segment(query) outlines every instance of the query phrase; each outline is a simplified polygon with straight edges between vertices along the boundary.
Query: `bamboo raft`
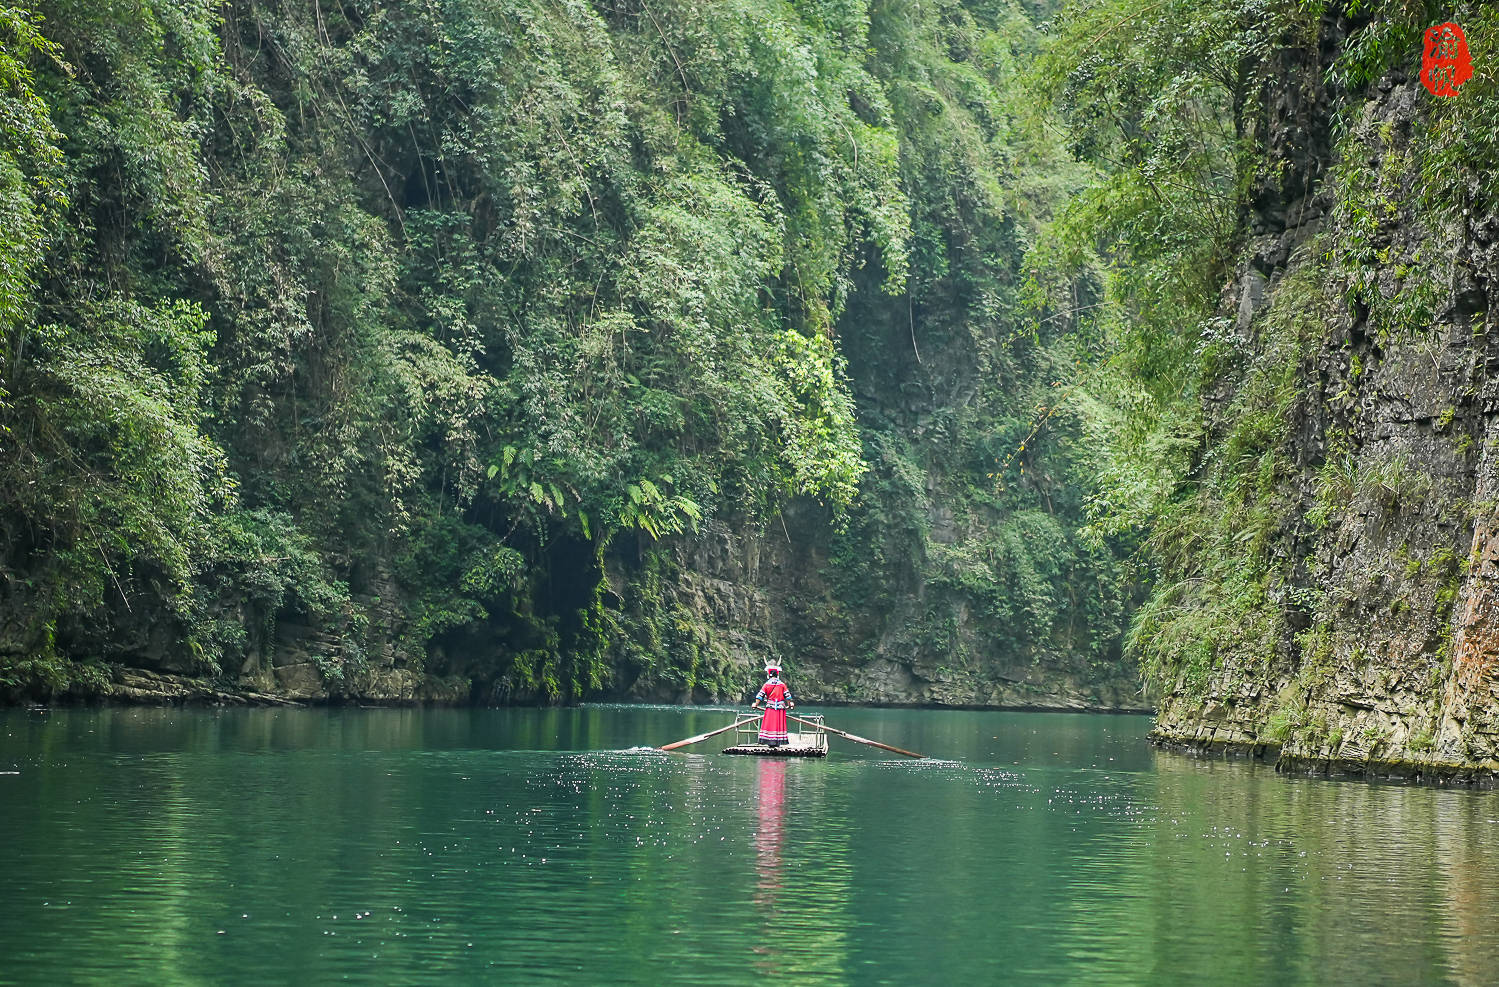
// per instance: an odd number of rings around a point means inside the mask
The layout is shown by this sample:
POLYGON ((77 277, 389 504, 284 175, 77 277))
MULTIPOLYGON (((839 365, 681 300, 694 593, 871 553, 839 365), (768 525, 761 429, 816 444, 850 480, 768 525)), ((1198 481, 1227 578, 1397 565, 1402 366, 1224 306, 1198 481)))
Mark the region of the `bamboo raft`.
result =
POLYGON ((788 714, 787 720, 811 728, 788 736, 795 739, 786 745, 769 746, 758 742, 759 715, 740 715, 730 725, 659 747, 663 751, 677 750, 735 729, 750 742, 737 744, 726 749, 722 753, 758 756, 775 756, 826 757, 828 752, 827 734, 833 734, 855 742, 915 758, 924 758, 925 755, 862 737, 825 725, 822 716, 800 717, 788 714))
POLYGON ((724 749, 721 753, 733 755, 792 757, 826 757, 829 749, 828 735, 823 723, 823 717, 819 715, 800 719, 801 723, 812 728, 798 732, 788 732, 788 744, 773 746, 758 742, 758 719, 752 719, 737 726, 738 743, 724 749))

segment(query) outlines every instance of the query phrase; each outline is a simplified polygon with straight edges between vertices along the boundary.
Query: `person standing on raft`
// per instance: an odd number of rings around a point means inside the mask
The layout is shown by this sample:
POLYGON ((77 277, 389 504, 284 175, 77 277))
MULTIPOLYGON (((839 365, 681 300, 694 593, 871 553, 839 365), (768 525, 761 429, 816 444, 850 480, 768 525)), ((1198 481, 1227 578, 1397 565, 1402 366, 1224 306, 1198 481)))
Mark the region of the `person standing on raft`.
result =
POLYGON ((779 679, 781 670, 778 664, 771 663, 764 668, 768 679, 751 704, 753 709, 761 709, 761 702, 765 704, 758 736, 759 742, 772 747, 789 744, 787 710, 795 707, 789 687, 779 679))

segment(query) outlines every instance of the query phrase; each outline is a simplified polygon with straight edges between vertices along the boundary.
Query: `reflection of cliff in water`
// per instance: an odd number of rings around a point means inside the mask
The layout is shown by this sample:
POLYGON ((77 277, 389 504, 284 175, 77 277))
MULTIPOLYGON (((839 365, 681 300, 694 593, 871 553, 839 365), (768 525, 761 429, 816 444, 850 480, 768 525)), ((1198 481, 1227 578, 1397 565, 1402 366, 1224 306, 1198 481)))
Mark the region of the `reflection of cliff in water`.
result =
POLYGON ((1480 799, 1468 792, 1449 792, 1451 806, 1436 814, 1434 833, 1438 851, 1434 855, 1441 878, 1439 884, 1444 900, 1441 931, 1447 947, 1446 966, 1459 984, 1492 983, 1496 977, 1495 958, 1490 945, 1499 939, 1499 911, 1494 907, 1497 878, 1483 866, 1491 859, 1499 810, 1492 798, 1480 799))
POLYGON ((1179 832, 1175 843, 1154 842, 1155 896, 1137 928, 1155 939, 1153 954, 1168 957, 1175 950, 1196 948, 1174 936, 1182 910, 1216 914, 1222 926, 1279 928, 1282 947, 1277 956, 1248 956, 1249 943, 1222 942, 1216 947, 1234 955, 1233 969, 1253 970, 1260 979, 1303 979, 1390 983, 1419 983, 1434 965, 1445 967, 1457 984, 1494 982, 1493 954, 1484 947, 1499 938, 1499 914, 1490 905, 1499 898, 1499 875, 1482 865, 1499 853, 1499 807, 1492 793, 1284 777, 1262 764, 1163 754, 1157 757, 1157 812, 1179 832), (1202 882, 1201 874, 1216 871, 1228 882, 1202 882), (1241 866, 1223 868, 1225 857, 1241 866))

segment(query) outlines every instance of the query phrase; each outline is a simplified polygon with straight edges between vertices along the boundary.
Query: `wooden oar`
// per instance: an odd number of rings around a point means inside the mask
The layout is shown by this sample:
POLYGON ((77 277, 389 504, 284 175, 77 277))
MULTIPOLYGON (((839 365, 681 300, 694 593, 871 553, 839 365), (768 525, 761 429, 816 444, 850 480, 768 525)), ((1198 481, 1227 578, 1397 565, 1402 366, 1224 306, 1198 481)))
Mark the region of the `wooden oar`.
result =
POLYGON ((788 719, 812 727, 818 727, 852 741, 897 753, 914 758, 925 758, 925 755, 906 750, 858 736, 824 725, 818 724, 793 715, 788 714, 788 719))
POLYGON ((757 718, 754 715, 737 719, 729 726, 701 734, 663 746, 659 750, 669 751, 696 743, 736 728, 757 718))

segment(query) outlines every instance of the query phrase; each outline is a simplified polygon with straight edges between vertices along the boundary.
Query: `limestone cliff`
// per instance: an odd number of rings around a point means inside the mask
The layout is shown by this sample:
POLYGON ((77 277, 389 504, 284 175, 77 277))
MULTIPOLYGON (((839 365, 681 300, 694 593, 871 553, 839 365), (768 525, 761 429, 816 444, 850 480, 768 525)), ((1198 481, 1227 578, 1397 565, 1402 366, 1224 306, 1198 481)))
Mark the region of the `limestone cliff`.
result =
MULTIPOLYGON (((1488 83, 1477 84, 1448 106, 1425 91, 1407 56, 1364 86, 1336 87, 1332 70, 1368 25, 1328 15, 1314 44, 1284 48, 1264 70, 1266 156, 1238 275, 1224 293, 1223 314, 1234 323, 1242 359, 1206 398, 1209 427, 1200 469, 1238 475, 1261 491, 1243 516, 1270 518, 1262 532, 1244 525, 1262 596, 1241 614, 1233 646, 1221 649, 1201 682, 1183 674, 1161 700, 1155 738, 1170 745, 1254 751, 1289 769, 1492 781, 1499 764, 1499 495, 1499 325, 1499 204, 1488 199, 1484 174, 1441 158, 1467 117, 1494 99, 1488 83), (1280 365, 1293 383, 1273 450, 1235 465, 1212 462, 1228 436, 1270 406, 1246 396, 1280 365)), ((1199 559, 1195 575, 1212 579, 1209 560, 1199 559)))
POLYGON ((782 661, 799 696, 821 702, 1135 711, 1147 708, 1136 666, 1122 654, 1122 633, 1133 600, 1123 565, 1111 550, 1088 545, 1077 533, 1084 519, 1075 418, 1058 416, 1033 432, 1033 407, 1052 400, 1051 381, 1068 372, 1017 312, 984 319, 958 289, 938 283, 921 305, 883 295, 874 271, 861 280, 839 329, 869 470, 848 516, 840 521, 808 498, 797 499, 763 527, 718 523, 674 544, 663 582, 641 585, 639 553, 617 555, 609 580, 620 600, 668 595, 671 627, 656 636, 664 647, 697 654, 692 681, 641 670, 649 658, 616 660, 623 696, 663 700, 743 698, 767 657, 782 661))
MULTIPOLYGON (((1070 649, 1065 627, 1058 628, 1057 643, 1043 650, 1019 641, 969 594, 926 576, 922 559, 914 557, 905 582, 880 587, 877 602, 840 584, 838 567, 828 559, 830 535, 825 517, 812 505, 801 505, 767 533, 751 537, 718 527, 683 552, 689 564, 674 592, 700 621, 714 667, 702 677, 712 685, 695 692, 698 699, 736 700, 759 684, 760 665, 771 657, 783 663, 799 697, 808 701, 858 704, 1099 710, 1140 710, 1146 707, 1136 675, 1113 654, 1109 662, 1090 662, 1086 650, 1070 649), (935 641, 928 632, 934 624, 948 632, 935 641)), ((644 692, 646 698, 681 699, 693 695, 691 691, 644 692)))

